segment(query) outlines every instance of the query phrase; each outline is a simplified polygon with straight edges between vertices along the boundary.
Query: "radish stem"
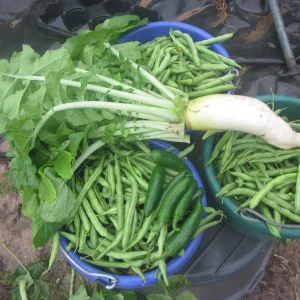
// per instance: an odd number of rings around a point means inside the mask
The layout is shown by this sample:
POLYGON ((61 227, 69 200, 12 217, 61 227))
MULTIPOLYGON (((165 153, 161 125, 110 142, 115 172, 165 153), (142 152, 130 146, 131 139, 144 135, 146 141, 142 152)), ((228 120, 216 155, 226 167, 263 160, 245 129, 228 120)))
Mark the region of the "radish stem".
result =
POLYGON ((26 282, 27 284, 26 280, 20 280, 19 285, 20 295, 22 300, 28 300, 28 298, 26 288, 26 282))

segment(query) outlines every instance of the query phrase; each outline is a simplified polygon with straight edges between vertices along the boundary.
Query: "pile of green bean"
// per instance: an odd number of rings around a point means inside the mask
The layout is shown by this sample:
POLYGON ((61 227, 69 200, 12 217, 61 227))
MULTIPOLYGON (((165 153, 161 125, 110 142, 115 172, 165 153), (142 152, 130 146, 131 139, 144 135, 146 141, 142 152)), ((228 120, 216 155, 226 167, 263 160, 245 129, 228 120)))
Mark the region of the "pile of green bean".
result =
MULTIPOLYGON (((221 191, 215 196, 224 196, 231 197, 239 203, 241 208, 249 208, 255 210, 271 221, 280 224, 300 224, 300 149, 293 149, 285 150, 274 148, 261 138, 253 135, 240 133, 240 132, 229 131, 223 134, 220 134, 211 156, 207 164, 213 163, 217 177, 222 186, 221 191)), ((267 223, 268 228, 273 235, 280 238, 281 228, 277 226, 267 223)), ((300 121, 293 121, 288 123, 296 131, 300 131, 300 121)))
POLYGON ((77 200, 80 206, 74 219, 61 234, 69 240, 67 251, 73 250, 78 252, 83 260, 115 274, 139 274, 145 281, 144 272, 155 268, 159 269, 166 283, 168 282, 166 268, 166 260, 182 252, 189 241, 208 228, 217 224, 221 220, 213 221, 221 213, 212 208, 202 207, 202 189, 198 189, 196 181, 184 162, 180 157, 187 152, 182 151, 179 157, 169 152, 158 150, 150 150, 144 143, 141 148, 145 151, 125 149, 113 151, 109 148, 91 157, 85 167, 76 174, 72 180, 71 185, 72 190, 77 194, 77 200), (202 218, 203 212, 208 214, 207 218, 202 218))
MULTIPOLYGON (((145 67, 163 83, 176 92, 181 91, 185 93, 192 99, 202 96, 229 91, 236 88, 231 82, 237 75, 233 72, 233 68, 242 68, 233 60, 225 57, 209 49, 212 44, 218 42, 222 42, 232 37, 233 34, 228 34, 195 43, 189 34, 183 33, 177 29, 169 32, 169 36, 162 36, 140 46, 145 67)), ((146 87, 150 90, 155 90, 151 84, 146 87)))

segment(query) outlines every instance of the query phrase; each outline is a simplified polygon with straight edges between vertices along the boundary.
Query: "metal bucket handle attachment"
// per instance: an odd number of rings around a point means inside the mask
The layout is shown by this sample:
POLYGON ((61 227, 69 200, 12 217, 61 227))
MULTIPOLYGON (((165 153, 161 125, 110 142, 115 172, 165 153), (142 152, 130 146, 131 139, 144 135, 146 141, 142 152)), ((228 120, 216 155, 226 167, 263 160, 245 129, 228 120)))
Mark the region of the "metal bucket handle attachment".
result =
POLYGON ((300 228, 300 225, 295 225, 281 224, 270 220, 265 217, 259 213, 249 208, 243 208, 239 210, 239 214, 245 219, 248 221, 253 222, 259 222, 260 220, 275 226, 283 228, 300 228), (250 214, 255 216, 257 218, 253 218, 251 217, 246 215, 246 213, 250 214))
POLYGON ((111 290, 115 288, 118 282, 118 279, 110 275, 103 274, 99 272, 99 273, 90 272, 81 267, 76 261, 72 259, 70 255, 65 250, 61 245, 60 248, 60 249, 64 255, 67 259, 69 261, 75 266, 76 266, 77 270, 78 270, 86 275, 96 277, 98 278, 94 281, 96 282, 100 285, 108 290, 111 290), (103 278, 108 279, 111 283, 111 285, 106 285, 106 284, 102 282, 101 278, 103 278))

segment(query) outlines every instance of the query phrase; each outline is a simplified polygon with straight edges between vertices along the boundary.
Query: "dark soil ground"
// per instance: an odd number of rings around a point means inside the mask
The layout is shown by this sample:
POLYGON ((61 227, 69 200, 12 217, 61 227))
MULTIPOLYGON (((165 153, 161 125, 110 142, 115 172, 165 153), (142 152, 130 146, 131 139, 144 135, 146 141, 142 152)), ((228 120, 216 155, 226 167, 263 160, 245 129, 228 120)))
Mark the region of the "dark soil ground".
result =
MULTIPOLYGON (((10 184, 6 177, 8 166, 7 161, 3 160, 0 163, 0 267, 0 300, 6 300, 10 299, 8 291, 11 287, 11 283, 8 279, 7 275, 12 273, 19 266, 15 260, 2 245, 2 242, 25 266, 37 261, 43 261, 47 262, 50 254, 51 246, 49 242, 44 248, 33 251, 31 244, 31 236, 30 219, 21 214, 21 199, 10 184)), ((300 300, 300 241, 292 241, 287 244, 283 242, 278 243, 274 249, 274 253, 269 264, 264 278, 260 283, 253 294, 244 300, 300 300)), ((63 300, 68 299, 68 295, 70 274, 70 268, 60 253, 52 269, 47 273, 41 276, 41 279, 50 280, 51 300, 63 300)))

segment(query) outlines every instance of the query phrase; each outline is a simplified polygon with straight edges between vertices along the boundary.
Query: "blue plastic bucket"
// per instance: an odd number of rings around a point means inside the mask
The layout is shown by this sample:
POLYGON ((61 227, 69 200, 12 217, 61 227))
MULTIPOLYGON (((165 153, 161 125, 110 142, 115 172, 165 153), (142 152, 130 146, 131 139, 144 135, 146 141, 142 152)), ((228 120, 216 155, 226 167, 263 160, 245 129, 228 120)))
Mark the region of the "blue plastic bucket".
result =
MULTIPOLYGON (((65 250, 68 244, 68 240, 64 237, 60 236, 61 250, 67 261, 76 271, 89 280, 96 282, 109 289, 117 288, 118 289, 128 289, 133 290, 144 287, 153 285, 158 282, 156 275, 157 275, 157 268, 144 274, 146 279, 145 285, 140 276, 136 275, 118 275, 107 273, 96 267, 87 263, 79 258, 81 257, 72 250, 68 252, 65 250)), ((171 259, 167 264, 167 273, 169 276, 179 271, 191 258, 199 246, 203 236, 203 232, 201 235, 189 242, 184 251, 184 256, 178 256, 171 259)), ((198 188, 204 188, 203 183, 196 169, 188 159, 184 160, 197 182, 198 188)), ((169 143, 157 140, 153 140, 149 142, 152 149, 158 149, 165 150, 173 146, 169 143)), ((207 200, 205 192, 202 198, 202 205, 207 207, 207 200)), ((173 150, 172 153, 179 154, 179 150, 173 150)))

